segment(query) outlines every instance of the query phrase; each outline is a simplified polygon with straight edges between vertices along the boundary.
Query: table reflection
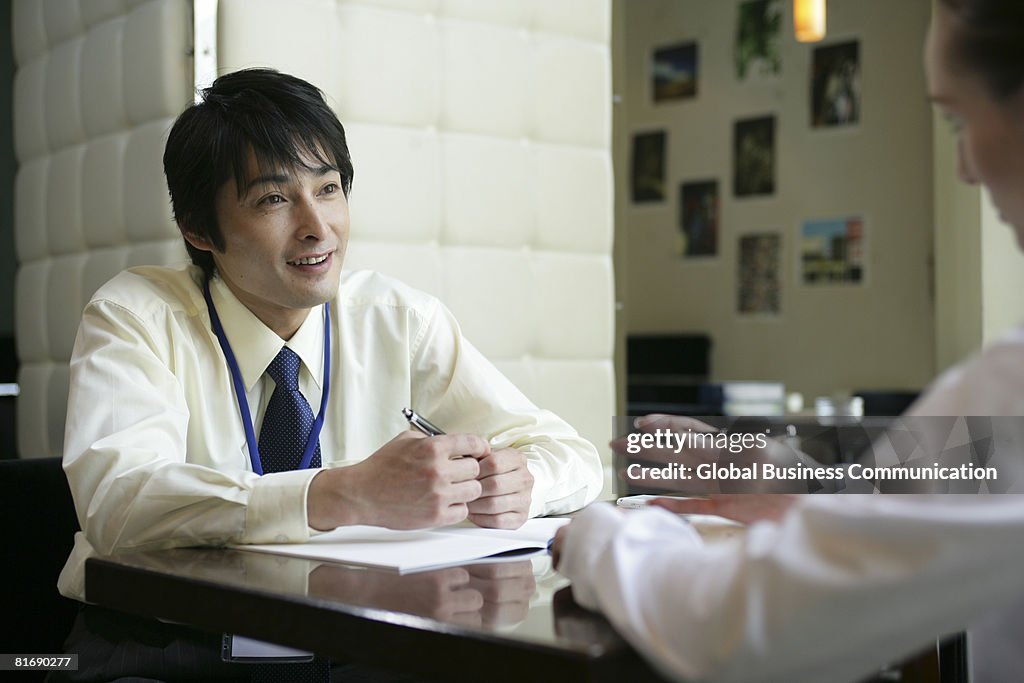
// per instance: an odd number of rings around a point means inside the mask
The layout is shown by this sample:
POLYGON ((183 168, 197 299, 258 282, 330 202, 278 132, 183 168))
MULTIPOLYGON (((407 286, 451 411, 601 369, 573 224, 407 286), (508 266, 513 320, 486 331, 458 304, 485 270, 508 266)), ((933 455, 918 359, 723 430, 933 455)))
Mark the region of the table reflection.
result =
POLYGON ((324 563, 313 568, 308 577, 308 596, 425 617, 442 622, 474 627, 497 628, 513 626, 525 620, 537 587, 533 565, 528 559, 508 562, 467 565, 403 574, 324 563))
MULTIPOLYGON (((557 671, 559 680, 659 680, 602 616, 574 604, 565 579, 553 570, 547 553, 402 574, 390 571, 233 549, 195 548, 147 551, 90 560, 86 569, 87 596, 104 607, 185 624, 215 634, 230 632, 310 650, 345 666, 396 669, 426 678, 465 678, 464 671, 490 667, 500 659, 501 669, 491 672, 495 681, 533 680, 537 670, 557 671)), ((112 644, 125 635, 142 631, 132 626, 110 634, 112 644)), ((99 663, 110 653, 97 648, 99 663)), ((116 642, 119 653, 131 644, 116 642)))

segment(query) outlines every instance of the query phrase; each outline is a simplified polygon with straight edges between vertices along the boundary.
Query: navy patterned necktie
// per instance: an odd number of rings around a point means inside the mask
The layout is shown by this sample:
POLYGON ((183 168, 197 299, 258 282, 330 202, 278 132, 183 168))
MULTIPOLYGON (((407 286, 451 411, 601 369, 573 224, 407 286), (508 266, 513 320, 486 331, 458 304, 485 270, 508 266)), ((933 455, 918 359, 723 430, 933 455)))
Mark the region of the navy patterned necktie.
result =
MULTIPOLYGON (((262 468, 265 473, 293 470, 300 467, 314 419, 310 406, 299 390, 298 379, 301 362, 298 356, 287 347, 283 347, 266 370, 276 385, 266 409, 260 433, 258 446, 262 468)), ((310 662, 291 664, 259 664, 253 668, 251 678, 252 683, 323 683, 331 681, 329 661, 318 658, 310 662)), ((321 452, 318 441, 310 467, 321 467, 321 452)))
MULTIPOLYGON (((276 384, 265 412, 259 438, 258 446, 262 468, 265 473, 277 472, 298 469, 305 451, 314 419, 310 406, 299 390, 298 379, 301 360, 290 348, 284 347, 265 370, 276 384)), ((321 451, 318 441, 310 466, 315 468, 321 466, 321 451)))

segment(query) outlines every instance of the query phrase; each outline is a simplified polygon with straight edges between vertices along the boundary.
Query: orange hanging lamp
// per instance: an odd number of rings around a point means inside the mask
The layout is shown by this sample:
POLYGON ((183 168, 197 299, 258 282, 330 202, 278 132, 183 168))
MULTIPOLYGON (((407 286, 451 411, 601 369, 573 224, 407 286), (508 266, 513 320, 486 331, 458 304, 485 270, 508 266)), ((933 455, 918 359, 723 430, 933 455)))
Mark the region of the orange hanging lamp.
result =
POLYGON ((825 38, 826 30, 826 0, 794 0, 793 9, 794 30, 797 41, 802 42, 818 42, 825 38))

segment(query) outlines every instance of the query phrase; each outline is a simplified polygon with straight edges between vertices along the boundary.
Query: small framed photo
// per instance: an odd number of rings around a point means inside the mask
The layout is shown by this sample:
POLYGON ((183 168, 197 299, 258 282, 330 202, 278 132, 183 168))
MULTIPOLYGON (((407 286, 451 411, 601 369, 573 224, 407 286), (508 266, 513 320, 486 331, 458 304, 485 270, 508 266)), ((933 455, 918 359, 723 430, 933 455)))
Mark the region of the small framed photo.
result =
POLYGON ((719 182, 713 179, 681 183, 680 188, 680 255, 684 257, 712 257, 718 255, 719 211, 719 182))
POLYGON ((664 202, 665 198, 665 177, 666 131, 657 131, 639 132, 634 134, 632 144, 631 177, 632 199, 634 203, 664 202))
POLYGON ((813 128, 825 128, 851 126, 859 124, 861 109, 860 69, 860 44, 856 39, 844 42, 813 48, 810 86, 811 124, 813 128))
POLYGON ((780 265, 781 253, 781 237, 779 233, 759 233, 740 236, 738 246, 738 262, 737 313, 746 316, 778 316, 781 309, 781 269, 780 265))
POLYGON ((782 13, 781 0, 750 0, 739 4, 735 47, 734 53, 737 78, 741 81, 775 80, 781 72, 780 41, 782 22, 782 13))
POLYGON ((775 150, 776 118, 772 115, 735 121, 734 129, 733 149, 734 155, 734 195, 738 197, 775 194, 775 150))
POLYGON ((690 42, 655 49, 652 58, 652 78, 653 98, 655 103, 693 98, 697 95, 699 75, 698 66, 698 46, 696 42, 690 42))
POLYGON ((865 239, 864 220, 860 215, 829 219, 805 220, 801 228, 801 281, 807 285, 832 284, 862 284, 865 276, 865 239))

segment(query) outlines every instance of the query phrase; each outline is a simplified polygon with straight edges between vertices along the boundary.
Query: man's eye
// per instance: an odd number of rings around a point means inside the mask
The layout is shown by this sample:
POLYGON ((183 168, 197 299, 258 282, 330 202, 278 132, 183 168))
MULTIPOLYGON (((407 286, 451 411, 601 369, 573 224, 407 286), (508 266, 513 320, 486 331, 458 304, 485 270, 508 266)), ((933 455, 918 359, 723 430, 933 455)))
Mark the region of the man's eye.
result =
POLYGON ((282 203, 284 199, 281 195, 277 194, 272 194, 267 196, 260 200, 260 204, 266 205, 270 205, 282 203))
POLYGON ((329 183, 323 188, 322 193, 327 194, 333 194, 339 191, 340 187, 335 183, 329 183))

